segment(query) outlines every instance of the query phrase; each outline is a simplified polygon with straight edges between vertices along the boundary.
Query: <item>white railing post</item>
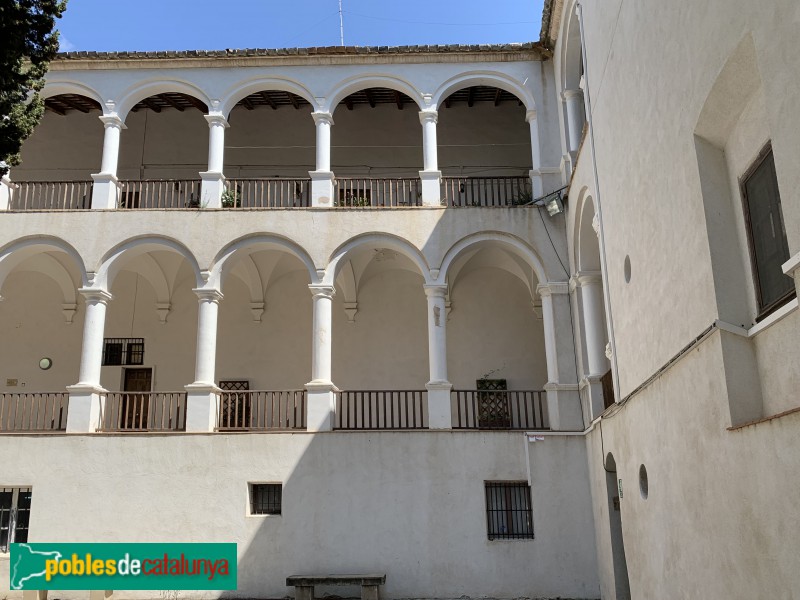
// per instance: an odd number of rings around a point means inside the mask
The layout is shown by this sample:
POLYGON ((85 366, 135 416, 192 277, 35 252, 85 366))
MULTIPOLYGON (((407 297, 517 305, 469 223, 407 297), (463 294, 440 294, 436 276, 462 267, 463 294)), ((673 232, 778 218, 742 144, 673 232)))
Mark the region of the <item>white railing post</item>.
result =
POLYGON ((334 124, 331 113, 318 111, 312 113, 316 128, 316 170, 308 172, 312 180, 311 191, 311 207, 332 207, 334 203, 334 174, 331 170, 331 128, 334 124))
POLYGON ((218 308, 223 296, 219 290, 210 287, 192 289, 198 297, 198 320, 195 377, 195 382, 184 387, 187 391, 186 414, 186 432, 203 432, 214 431, 217 419, 220 389, 215 383, 215 365, 216 359, 218 308))
POLYGON ((441 206, 441 172, 438 168, 438 154, 437 133, 438 111, 424 110, 419 112, 419 118, 422 126, 423 140, 423 170, 419 172, 421 184, 422 205, 427 206, 441 206))
POLYGON ((116 113, 108 113, 99 117, 104 125, 104 140, 100 173, 91 175, 94 182, 91 209, 116 209, 119 193, 119 184, 117 173, 121 131, 127 127, 116 113))
POLYGON ((229 127, 227 119, 221 114, 209 114, 204 116, 208 123, 209 129, 208 170, 199 174, 202 181, 200 203, 201 208, 222 208, 221 199, 225 189, 225 178, 223 173, 224 165, 225 129, 229 127))
POLYGON ((425 285, 424 288, 427 299, 428 311, 428 346, 430 379, 426 386, 428 393, 429 427, 433 429, 452 429, 451 392, 452 386, 448 379, 447 362, 446 327, 447 316, 446 303, 447 285, 425 285))
POLYGON ((312 353, 312 380, 306 385, 307 395, 307 430, 312 431, 328 431, 333 430, 335 410, 335 397, 336 389, 331 379, 332 375, 332 300, 336 290, 333 286, 311 284, 309 288, 313 298, 312 353))

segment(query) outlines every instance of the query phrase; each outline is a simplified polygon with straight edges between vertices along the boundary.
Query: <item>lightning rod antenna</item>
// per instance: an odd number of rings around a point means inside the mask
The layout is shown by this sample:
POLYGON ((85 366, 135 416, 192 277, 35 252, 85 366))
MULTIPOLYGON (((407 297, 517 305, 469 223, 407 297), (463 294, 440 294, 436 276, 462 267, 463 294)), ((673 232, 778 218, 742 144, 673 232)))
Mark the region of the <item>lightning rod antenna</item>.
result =
POLYGON ((338 3, 339 8, 340 32, 340 45, 344 47, 344 38, 343 17, 342 4, 342 0, 339 0, 338 3))

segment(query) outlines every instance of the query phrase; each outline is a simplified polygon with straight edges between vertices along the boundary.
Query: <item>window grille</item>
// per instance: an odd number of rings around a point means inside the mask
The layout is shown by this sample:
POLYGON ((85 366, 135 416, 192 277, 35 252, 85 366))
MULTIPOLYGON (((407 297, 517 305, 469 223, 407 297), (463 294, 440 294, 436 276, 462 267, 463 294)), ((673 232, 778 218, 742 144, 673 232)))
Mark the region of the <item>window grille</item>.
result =
POLYGON ((104 345, 102 366, 117 366, 140 365, 144 364, 144 338, 104 338, 104 345))
POLYGON ((511 425, 511 419, 506 379, 489 379, 483 378, 476 381, 478 393, 477 397, 478 403, 478 427, 492 429, 508 429, 511 425))
POLYGON ((534 537, 531 503, 530 486, 525 482, 485 482, 488 540, 520 539, 533 539, 534 537))
POLYGON ((249 393, 249 380, 228 380, 218 382, 220 389, 224 392, 221 397, 222 409, 220 417, 222 422, 219 424, 228 427, 243 428, 247 427, 251 422, 251 405, 249 393))
POLYGON ((28 534, 32 493, 31 488, 0 488, 0 552, 8 552, 10 543, 23 543, 28 541, 28 534))
POLYGON ((282 484, 250 484, 250 511, 252 515, 280 515, 282 506, 282 484))

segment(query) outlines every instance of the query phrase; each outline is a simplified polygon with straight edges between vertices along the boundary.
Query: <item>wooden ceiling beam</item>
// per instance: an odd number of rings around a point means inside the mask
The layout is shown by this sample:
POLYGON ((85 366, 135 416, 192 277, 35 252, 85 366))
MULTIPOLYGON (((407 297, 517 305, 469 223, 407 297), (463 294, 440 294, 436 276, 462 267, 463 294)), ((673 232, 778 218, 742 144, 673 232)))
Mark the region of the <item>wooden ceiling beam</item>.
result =
POLYGON ((184 112, 185 108, 180 105, 167 94, 159 94, 157 97, 174 108, 180 111, 180 112, 184 112))
POLYGON ((150 100, 150 98, 145 98, 142 102, 150 109, 157 113, 161 113, 161 108, 150 100))
POLYGON ((369 104, 371 108, 375 108, 376 104, 374 96, 371 91, 370 89, 365 89, 364 92, 369 104))
POLYGON ((394 95, 395 101, 399 110, 403 110, 403 101, 401 93, 398 91, 394 91, 394 95))
POLYGON ((185 99, 193 106, 204 114, 208 112, 207 106, 201 101, 194 97, 187 94, 183 94, 184 99, 185 99))
POLYGON ((66 96, 60 96, 57 101, 62 104, 68 107, 79 111, 83 113, 89 113, 90 109, 83 106, 66 96))
POLYGON ((299 109, 300 105, 295 95, 289 92, 285 92, 288 98, 292 105, 295 109, 299 109))
POLYGON ((445 107, 449 109, 451 105, 451 98, 449 95, 445 100, 445 107))
POLYGON ((502 89, 498 88, 497 88, 495 93, 494 102, 494 106, 498 106, 500 102, 502 89))
POLYGON ((352 111, 353 109, 353 100, 351 96, 347 96, 343 101, 345 104, 348 110, 352 111))
POLYGON ((278 108, 276 104, 269 94, 269 93, 265 91, 263 91, 259 92, 259 94, 264 100, 273 110, 277 110, 277 108, 278 108))
POLYGON ((467 98, 468 107, 472 107, 474 104, 474 87, 470 87, 468 93, 468 100, 467 98))
POLYGON ((246 97, 244 98, 243 98, 241 102, 245 107, 247 110, 251 111, 255 108, 251 101, 246 97))
POLYGON ((52 102, 48 102, 50 103, 45 103, 45 108, 50 110, 56 114, 60 115, 61 116, 66 116, 66 111, 57 107, 52 104, 52 102))

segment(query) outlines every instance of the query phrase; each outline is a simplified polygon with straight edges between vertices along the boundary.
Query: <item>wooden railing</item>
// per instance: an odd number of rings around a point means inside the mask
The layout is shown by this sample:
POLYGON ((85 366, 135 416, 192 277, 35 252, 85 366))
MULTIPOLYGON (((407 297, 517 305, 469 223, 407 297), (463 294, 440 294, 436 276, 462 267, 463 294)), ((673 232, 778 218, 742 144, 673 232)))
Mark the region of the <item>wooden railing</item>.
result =
POLYGON ((100 430, 107 432, 149 431, 185 431, 186 417, 186 392, 111 392, 106 394, 100 430))
POLYGON ((449 177, 442 177, 442 197, 446 206, 457 207, 471 206, 482 207, 516 206, 525 204, 533 200, 531 182, 529 177, 449 177))
POLYGON ((201 208, 200 196, 201 192, 201 180, 128 180, 119 182, 119 190, 118 209, 168 209, 201 208))
POLYGON ((418 390, 396 391, 372 391, 343 391, 338 393, 337 397, 334 429, 344 430, 377 429, 424 429, 428 427, 427 392, 418 390))
POLYGON ((306 399, 305 390, 291 390, 289 391, 238 391, 222 392, 220 399, 217 429, 221 431, 272 430, 306 429, 306 399))
POLYGON ((0 432, 23 432, 62 431, 66 429, 69 395, 65 392, 42 392, 38 393, 0 393, 0 432))
POLYGON ((369 178, 342 178, 336 177, 335 188, 334 206, 339 207, 354 208, 361 207, 365 208, 374 207, 404 207, 421 205, 421 195, 420 180, 416 178, 385 178, 381 179, 369 178))
POLYGON ((36 210, 78 210, 91 208, 92 181, 58 181, 56 182, 12 182, 11 187, 11 194, 9 206, 9 210, 17 211, 36 210))
POLYGON ((227 190, 222 200, 222 208, 285 208, 310 207, 310 179, 268 178, 263 179, 229 179, 226 184, 227 190))
POLYGON ((454 390, 451 394, 451 404, 454 414, 453 429, 537 430, 548 429, 543 408, 545 392, 541 391, 464 390, 454 390))

